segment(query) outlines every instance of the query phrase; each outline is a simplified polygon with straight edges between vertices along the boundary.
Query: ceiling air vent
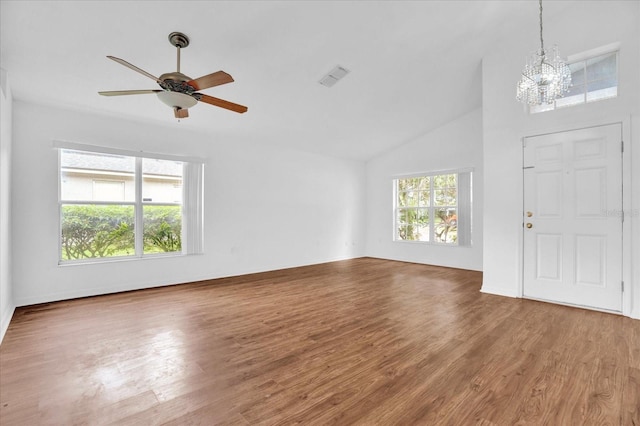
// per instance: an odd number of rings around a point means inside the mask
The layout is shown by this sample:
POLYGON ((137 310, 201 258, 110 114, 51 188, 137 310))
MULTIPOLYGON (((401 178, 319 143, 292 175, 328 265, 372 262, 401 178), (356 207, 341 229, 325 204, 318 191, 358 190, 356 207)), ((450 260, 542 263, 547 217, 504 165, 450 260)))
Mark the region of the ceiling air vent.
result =
POLYGON ((337 83, 341 79, 350 72, 345 67, 337 66, 332 70, 319 81, 320 84, 327 87, 331 87, 337 83))

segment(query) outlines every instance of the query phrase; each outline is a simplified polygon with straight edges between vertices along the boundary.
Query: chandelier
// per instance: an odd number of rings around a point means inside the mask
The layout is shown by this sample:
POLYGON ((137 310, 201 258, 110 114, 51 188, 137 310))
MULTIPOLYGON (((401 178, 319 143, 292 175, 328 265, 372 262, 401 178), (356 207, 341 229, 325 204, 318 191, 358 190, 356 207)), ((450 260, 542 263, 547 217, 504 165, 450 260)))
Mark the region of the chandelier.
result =
POLYGON ((544 104, 551 104, 558 98, 563 96, 568 90, 571 84, 571 72, 568 66, 560 57, 557 46, 554 45, 551 51, 545 51, 543 39, 542 10, 542 0, 539 0, 540 38, 541 47, 539 51, 535 52, 530 55, 522 72, 521 78, 517 85, 516 99, 521 102, 532 106, 544 104))

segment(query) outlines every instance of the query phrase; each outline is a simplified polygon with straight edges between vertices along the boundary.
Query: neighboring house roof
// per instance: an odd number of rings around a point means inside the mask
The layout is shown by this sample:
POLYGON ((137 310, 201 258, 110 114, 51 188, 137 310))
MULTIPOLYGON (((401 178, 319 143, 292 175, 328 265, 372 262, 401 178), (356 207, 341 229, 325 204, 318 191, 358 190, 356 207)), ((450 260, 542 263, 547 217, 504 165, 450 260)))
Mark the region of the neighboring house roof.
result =
MULTIPOLYGON (((64 150, 61 159, 61 167, 73 169, 109 171, 131 173, 135 173, 135 163, 132 157, 68 150, 64 150)), ((173 161, 150 159, 144 159, 143 164, 143 171, 145 175, 182 176, 182 163, 173 161)))

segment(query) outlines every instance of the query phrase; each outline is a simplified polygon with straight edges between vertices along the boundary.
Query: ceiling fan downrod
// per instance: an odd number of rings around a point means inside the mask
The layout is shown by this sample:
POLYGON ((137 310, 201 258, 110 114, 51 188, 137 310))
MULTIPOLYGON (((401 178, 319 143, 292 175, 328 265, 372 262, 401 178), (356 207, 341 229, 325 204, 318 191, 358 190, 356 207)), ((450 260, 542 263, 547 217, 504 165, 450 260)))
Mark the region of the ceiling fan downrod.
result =
POLYGON ((171 32, 168 38, 171 44, 177 48, 177 72, 180 73, 180 54, 181 48, 186 48, 189 44, 189 37, 184 34, 180 32, 171 32))

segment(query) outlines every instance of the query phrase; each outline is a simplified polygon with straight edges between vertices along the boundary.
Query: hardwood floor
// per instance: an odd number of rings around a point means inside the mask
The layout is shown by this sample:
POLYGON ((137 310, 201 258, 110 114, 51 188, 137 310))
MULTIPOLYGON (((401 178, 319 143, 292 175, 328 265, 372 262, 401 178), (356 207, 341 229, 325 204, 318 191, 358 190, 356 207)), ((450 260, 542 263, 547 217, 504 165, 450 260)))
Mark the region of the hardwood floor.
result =
POLYGON ((17 309, 0 349, 0 425, 74 424, 265 425, 285 424, 392 425, 546 425, 640 425, 640 322, 620 316, 479 293, 482 273, 366 258, 287 270, 26 307, 17 309))

